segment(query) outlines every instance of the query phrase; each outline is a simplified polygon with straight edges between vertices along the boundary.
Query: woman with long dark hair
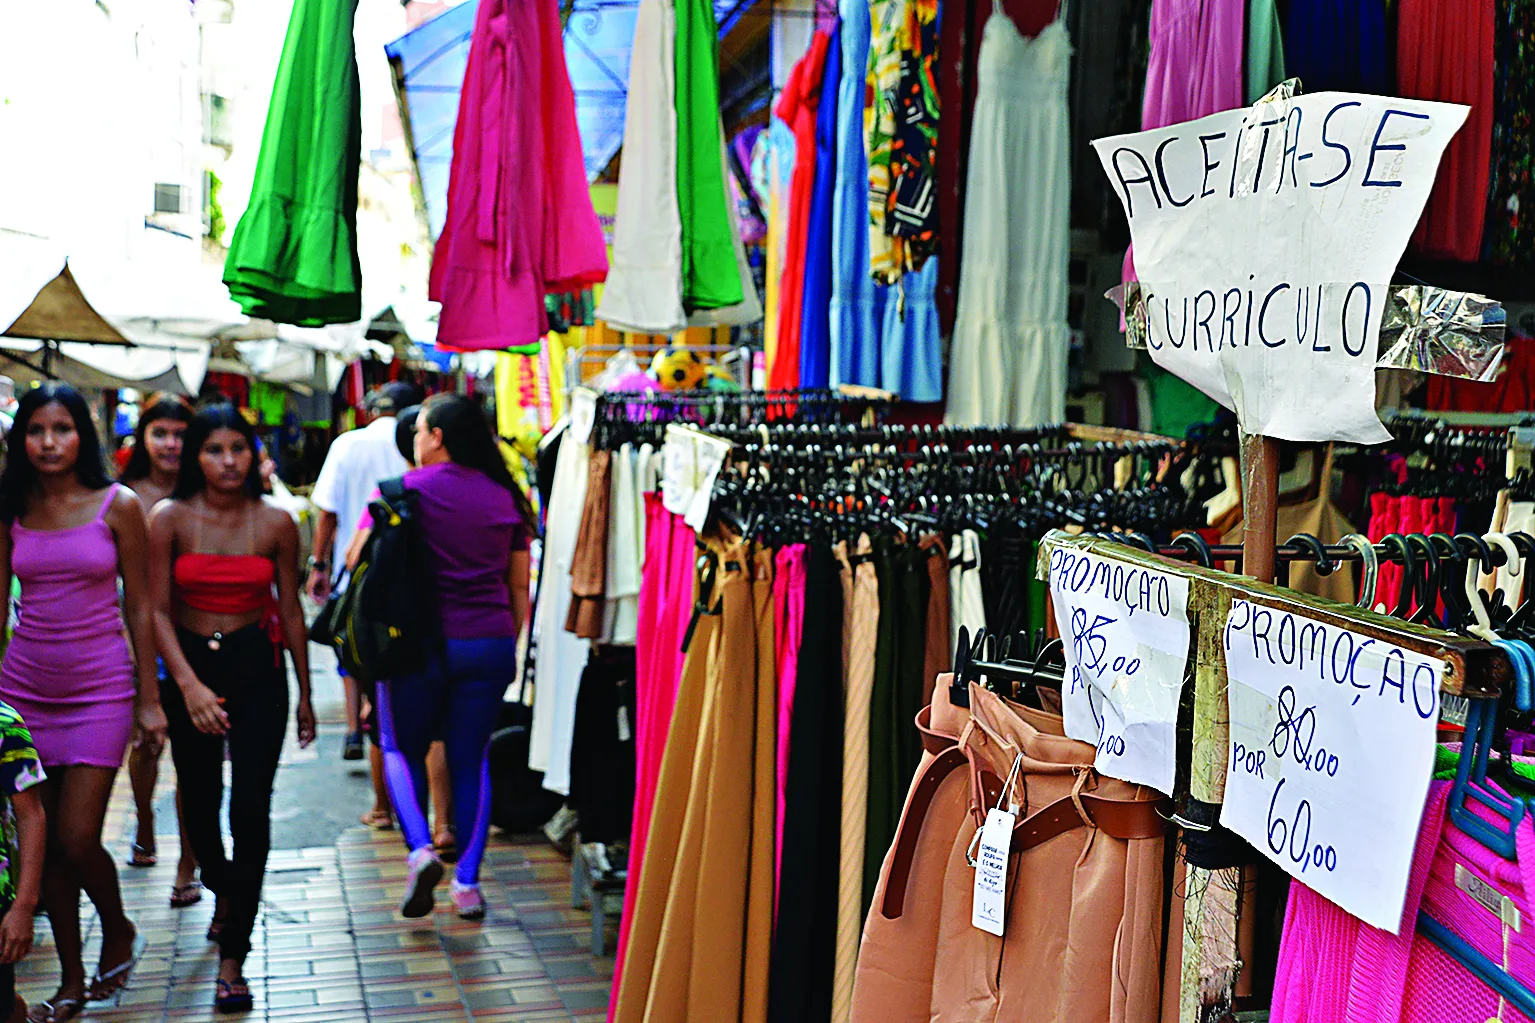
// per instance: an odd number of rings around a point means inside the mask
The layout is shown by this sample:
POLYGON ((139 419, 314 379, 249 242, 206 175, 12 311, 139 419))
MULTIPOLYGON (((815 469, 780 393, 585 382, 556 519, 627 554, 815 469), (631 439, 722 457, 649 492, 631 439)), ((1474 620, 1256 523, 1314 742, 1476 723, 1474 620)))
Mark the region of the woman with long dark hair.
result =
POLYGON ((404 475, 405 488, 415 496, 431 567, 430 585, 442 641, 423 671, 378 684, 376 702, 388 784, 409 852, 409 878, 401 909, 406 917, 421 917, 432 911, 434 889, 444 873, 422 810, 427 797, 426 755, 434 737, 444 739, 452 789, 452 806, 460 852, 451 891, 455 908, 464 919, 482 919, 487 909, 479 888, 479 870, 489 826, 490 785, 485 757, 506 690, 514 678, 518 635, 528 607, 528 504, 506 468, 493 434, 479 407, 461 395, 437 395, 427 400, 417 418, 414 445, 416 468, 404 475))
POLYGON ((150 583, 154 598, 156 636, 170 679, 163 695, 188 830, 206 884, 218 897, 210 936, 221 948, 215 1004, 220 1013, 250 1010, 252 998, 243 970, 259 905, 270 840, 271 795, 289 717, 289 687, 281 652, 288 649, 298 681, 297 727, 300 744, 308 747, 314 737, 305 627, 299 603, 299 539, 295 522, 285 510, 264 502, 253 427, 227 403, 199 410, 185 433, 180 473, 171 500, 156 508, 150 527, 150 583), (220 822, 226 741, 232 774, 229 818, 235 851, 227 857, 220 822))
MULTIPOLYGON (((174 491, 180 468, 183 435, 194 414, 191 404, 178 394, 156 393, 144 404, 136 427, 131 455, 118 480, 137 494, 147 514, 174 491)), ((128 771, 137 813, 137 832, 128 862, 131 867, 153 867, 157 862, 154 808, 154 794, 158 781, 162 749, 151 749, 137 736, 129 752, 128 771)), ((201 886, 196 880, 197 862, 184 827, 180 827, 180 794, 178 785, 177 798, 180 854, 170 900, 172 907, 186 907, 201 901, 201 886)), ((162 675, 162 684, 169 681, 162 675)))
POLYGON ((61 984, 53 997, 35 1007, 31 1019, 48 1023, 74 1019, 87 1001, 113 1000, 126 985, 146 943, 123 910, 116 868, 100 841, 110 792, 135 725, 146 747, 158 751, 167 731, 158 688, 148 580, 146 518, 137 495, 107 478, 99 438, 83 395, 67 385, 49 382, 22 396, 8 440, 8 454, 0 485, 0 592, 9 592, 12 573, 21 581, 22 610, 0 669, 0 696, 24 717, 48 778, 39 788, 49 827, 42 893, 61 966, 61 984), (87 985, 82 959, 79 896, 82 887, 96 907, 104 930, 100 967, 87 985))

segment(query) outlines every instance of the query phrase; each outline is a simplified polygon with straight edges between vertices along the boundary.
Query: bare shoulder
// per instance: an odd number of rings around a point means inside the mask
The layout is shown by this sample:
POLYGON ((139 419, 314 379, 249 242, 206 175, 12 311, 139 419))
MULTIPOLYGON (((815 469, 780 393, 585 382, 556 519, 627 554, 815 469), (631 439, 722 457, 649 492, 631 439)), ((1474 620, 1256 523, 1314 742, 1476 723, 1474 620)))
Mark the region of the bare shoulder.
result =
POLYGON ((297 525, 291 513, 268 498, 263 497, 259 504, 257 521, 263 534, 284 538, 297 535, 297 525))
POLYGON ((137 493, 125 485, 120 485, 116 489, 111 503, 107 511, 107 517, 114 525, 123 515, 133 515, 138 517, 139 521, 144 521, 145 515, 144 507, 137 493))
POLYGON ((186 507, 186 502, 172 498, 167 498, 158 502, 150 511, 149 520, 151 530, 160 529, 169 529, 174 531, 184 518, 186 507))

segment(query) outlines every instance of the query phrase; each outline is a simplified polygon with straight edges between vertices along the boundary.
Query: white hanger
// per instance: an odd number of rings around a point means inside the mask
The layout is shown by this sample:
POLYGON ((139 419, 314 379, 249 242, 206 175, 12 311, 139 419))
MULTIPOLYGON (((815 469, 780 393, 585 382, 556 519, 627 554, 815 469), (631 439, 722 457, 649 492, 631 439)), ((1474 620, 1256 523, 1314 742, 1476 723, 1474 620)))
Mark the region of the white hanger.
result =
POLYGON ((1360 553, 1363 566, 1360 594, 1356 606, 1367 608, 1373 607, 1376 597, 1378 575, 1379 559, 1372 542, 1362 534, 1354 533, 1343 537, 1339 541, 1340 545, 1352 546, 1360 553))

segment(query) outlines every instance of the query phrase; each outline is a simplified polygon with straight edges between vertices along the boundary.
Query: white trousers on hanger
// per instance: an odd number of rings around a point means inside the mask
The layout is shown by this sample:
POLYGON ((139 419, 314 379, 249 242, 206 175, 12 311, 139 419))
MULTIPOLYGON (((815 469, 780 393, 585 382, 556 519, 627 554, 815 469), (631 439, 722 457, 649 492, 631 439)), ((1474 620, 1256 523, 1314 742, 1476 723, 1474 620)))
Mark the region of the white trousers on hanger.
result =
POLYGON ((958 634, 961 627, 967 628, 972 641, 977 632, 986 627, 986 615, 983 599, 980 569, 981 560, 979 536, 976 531, 967 529, 952 537, 949 555, 950 566, 951 626, 951 648, 957 652, 958 634))
POLYGON ((625 116, 623 160, 619 178, 612 251, 612 265, 595 315, 616 330, 649 334, 672 335, 687 326, 682 300, 682 235, 677 184, 676 154, 678 131, 674 97, 675 9, 671 0, 640 0, 636 15, 625 116))
POLYGON ((564 627, 571 600, 571 569, 586 497, 590 446, 583 440, 578 440, 573 428, 563 439, 550 497, 534 632, 537 642, 533 718, 530 733, 529 767, 544 773, 544 788, 568 796, 575 707, 580 681, 590 653, 590 642, 566 631, 564 627))

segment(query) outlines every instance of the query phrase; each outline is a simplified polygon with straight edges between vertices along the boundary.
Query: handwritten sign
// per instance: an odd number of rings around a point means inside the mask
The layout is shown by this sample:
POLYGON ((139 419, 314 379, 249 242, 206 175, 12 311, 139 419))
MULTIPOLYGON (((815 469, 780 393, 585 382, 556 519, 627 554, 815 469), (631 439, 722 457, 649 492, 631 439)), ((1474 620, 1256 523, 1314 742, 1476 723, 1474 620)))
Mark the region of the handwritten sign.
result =
POLYGON ((1097 747, 1095 765, 1102 774, 1172 793, 1175 770, 1176 723, 1190 644, 1187 579, 1077 549, 1056 546, 1049 554, 1049 577, 1056 620, 1066 651, 1066 679, 1063 688, 1063 713, 1066 735, 1097 747))
POLYGON ((1400 923, 1410 867, 1432 770, 1443 663, 1381 640, 1240 600, 1234 602, 1223 634, 1229 685, 1230 747, 1221 821, 1295 878, 1369 924, 1396 933, 1400 923))
POLYGON ((1274 100, 1162 129, 1101 139, 1092 143, 1129 219, 1152 359, 1237 413, 1244 431, 1297 441, 1342 440, 1374 444, 1390 437, 1375 413, 1375 372, 1380 325, 1391 278, 1432 188, 1441 154, 1468 112, 1463 106, 1367 95, 1320 93, 1274 100))

